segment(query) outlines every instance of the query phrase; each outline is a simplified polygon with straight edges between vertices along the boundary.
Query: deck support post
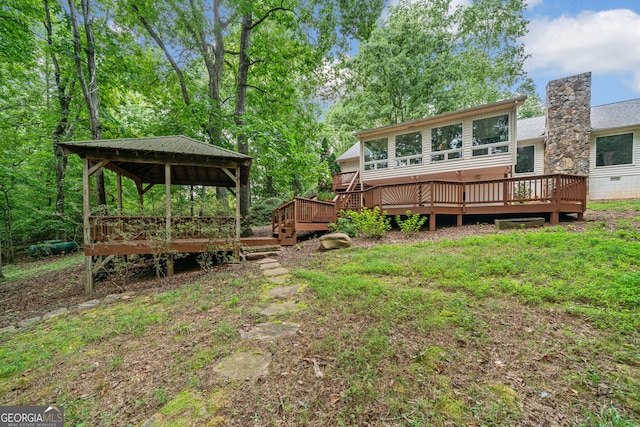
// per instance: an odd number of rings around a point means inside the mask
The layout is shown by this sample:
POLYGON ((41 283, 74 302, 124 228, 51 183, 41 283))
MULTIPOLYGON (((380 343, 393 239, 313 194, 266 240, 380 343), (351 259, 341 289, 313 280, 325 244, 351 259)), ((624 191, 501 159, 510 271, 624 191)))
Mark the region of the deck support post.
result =
POLYGON ((457 226, 460 227, 463 225, 463 216, 462 214, 458 214, 457 217, 457 226))
POLYGON ((435 231, 436 229, 436 214, 432 211, 429 215, 429 231, 435 231))
POLYGON ((91 245, 90 216, 90 163, 89 159, 85 158, 83 160, 83 239, 85 255, 85 294, 91 294, 94 288, 93 263, 92 255, 87 255, 88 246, 91 245))
POLYGON ((172 214, 171 209, 171 166, 168 162, 165 166, 165 215, 165 221, 166 233, 165 241, 167 253, 166 259, 167 267, 167 276, 169 277, 173 276, 174 272, 173 256, 170 252, 171 248, 171 242, 172 238, 171 233, 172 214))

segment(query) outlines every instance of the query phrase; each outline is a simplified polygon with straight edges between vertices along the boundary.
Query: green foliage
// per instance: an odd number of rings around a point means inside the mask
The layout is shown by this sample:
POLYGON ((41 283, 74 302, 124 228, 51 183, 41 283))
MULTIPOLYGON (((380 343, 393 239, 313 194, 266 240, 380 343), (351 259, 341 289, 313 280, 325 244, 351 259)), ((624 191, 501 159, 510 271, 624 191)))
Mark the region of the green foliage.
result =
POLYGON ((381 126, 410 120, 509 97, 520 83, 531 87, 531 82, 524 79, 523 63, 525 58, 524 48, 520 40, 526 33, 526 21, 523 16, 526 3, 522 0, 478 0, 452 9, 450 0, 402 0, 388 8, 388 16, 380 22, 366 42, 360 44, 357 54, 344 60, 342 64, 345 86, 340 92, 344 94, 326 116, 337 129, 347 122, 351 130, 381 126))
POLYGON ((410 210, 406 210, 405 219, 402 219, 401 215, 396 215, 395 218, 396 222, 400 228, 402 233, 409 234, 413 234, 418 233, 428 218, 428 216, 423 216, 419 214, 412 214, 410 210))
POLYGON ((616 201, 605 201, 589 202, 587 207, 591 210, 598 211, 612 210, 615 211, 625 211, 629 210, 637 212, 640 212, 640 200, 618 200, 616 201))
POLYGON ((353 219, 343 216, 339 216, 336 223, 330 223, 327 225, 330 231, 342 233, 346 234, 350 237, 354 238, 359 236, 358 229, 352 220, 353 219))
POLYGON ((579 425, 582 427, 637 427, 638 423, 631 419, 624 417, 616 407, 611 406, 601 408, 601 410, 596 413, 589 413, 583 423, 579 425))
POLYGON ((280 206, 283 202, 283 200, 277 197, 271 197, 267 198, 262 198, 255 201, 253 203, 250 210, 250 221, 252 225, 262 225, 271 224, 272 217, 271 215, 273 210, 280 206))
POLYGON ((357 231, 359 236, 370 238, 381 238, 386 233, 391 230, 391 218, 387 217, 385 212, 381 211, 377 206, 372 209, 364 208, 361 212, 349 211, 345 214, 352 222, 357 231))

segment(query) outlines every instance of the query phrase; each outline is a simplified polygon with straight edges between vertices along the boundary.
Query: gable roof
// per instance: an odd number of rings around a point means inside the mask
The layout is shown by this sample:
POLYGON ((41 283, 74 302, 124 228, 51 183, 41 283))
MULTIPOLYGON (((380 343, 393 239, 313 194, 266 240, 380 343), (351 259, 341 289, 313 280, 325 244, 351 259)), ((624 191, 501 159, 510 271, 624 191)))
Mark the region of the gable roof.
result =
POLYGON ((77 154, 82 158, 87 158, 93 161, 107 160, 106 168, 130 178, 137 182, 159 184, 164 183, 164 164, 170 164, 172 168, 172 183, 179 185, 199 185, 232 187, 236 185, 224 170, 240 168, 241 184, 247 185, 252 158, 249 156, 199 141, 195 139, 179 135, 173 136, 68 142, 56 143, 63 148, 66 154, 77 154))

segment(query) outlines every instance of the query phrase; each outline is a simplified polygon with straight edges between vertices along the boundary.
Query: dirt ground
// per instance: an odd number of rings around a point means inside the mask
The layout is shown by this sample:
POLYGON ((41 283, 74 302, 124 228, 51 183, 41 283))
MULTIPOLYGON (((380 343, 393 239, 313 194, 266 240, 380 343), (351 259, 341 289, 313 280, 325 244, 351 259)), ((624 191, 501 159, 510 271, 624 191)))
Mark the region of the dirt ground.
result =
MULTIPOLYGON (((8 283, 0 283, 0 328, 64 307, 70 308, 90 299, 101 298, 107 295, 128 292, 160 292, 178 287, 185 283, 189 283, 204 273, 193 258, 179 261, 176 275, 170 278, 156 278, 152 264, 145 268, 139 267, 126 273, 106 278, 98 283, 96 290, 91 296, 85 296, 83 282, 84 267, 80 265, 8 283)), ((381 244, 412 243, 423 241, 445 239, 458 239, 468 236, 501 233, 487 217, 478 217, 476 222, 460 227, 445 224, 433 232, 423 231, 412 236, 393 230, 378 240, 360 238, 354 239, 354 246, 368 246, 381 244)), ((582 232, 590 223, 601 222, 612 224, 615 220, 632 216, 632 212, 618 211, 603 211, 595 212, 587 210, 584 221, 577 221, 568 216, 560 225, 572 232, 582 232)), ((277 259, 286 267, 296 267, 313 253, 318 251, 319 244, 313 236, 306 236, 307 240, 302 241, 294 247, 283 247, 277 259)), ((27 259, 20 262, 35 267, 39 264, 51 262, 51 257, 36 261, 27 259)), ((264 233, 268 227, 263 230, 258 229, 256 234, 264 233)))

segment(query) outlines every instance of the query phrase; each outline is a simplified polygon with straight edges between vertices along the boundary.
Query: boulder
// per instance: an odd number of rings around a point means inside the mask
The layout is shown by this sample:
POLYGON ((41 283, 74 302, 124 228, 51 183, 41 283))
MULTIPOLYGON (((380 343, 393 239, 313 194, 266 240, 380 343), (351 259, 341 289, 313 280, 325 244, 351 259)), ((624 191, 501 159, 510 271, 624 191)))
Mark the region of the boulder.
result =
POLYGON ((352 243, 351 239, 347 234, 341 233, 331 233, 320 237, 320 244, 323 249, 327 250, 343 248, 351 247, 352 243))

